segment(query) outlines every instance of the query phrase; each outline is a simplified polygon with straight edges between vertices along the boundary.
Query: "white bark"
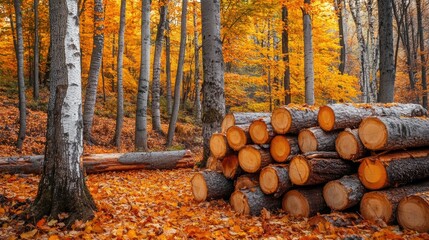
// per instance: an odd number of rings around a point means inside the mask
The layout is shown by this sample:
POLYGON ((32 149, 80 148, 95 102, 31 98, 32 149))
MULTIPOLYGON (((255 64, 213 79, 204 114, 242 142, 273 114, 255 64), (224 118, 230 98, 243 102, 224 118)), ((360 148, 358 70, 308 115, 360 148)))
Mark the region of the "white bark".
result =
POLYGON ((310 16, 306 9, 310 4, 310 0, 304 0, 305 5, 303 9, 304 36, 304 64, 305 86, 305 102, 310 105, 315 104, 314 93, 314 61, 313 46, 312 29, 312 25, 310 16))

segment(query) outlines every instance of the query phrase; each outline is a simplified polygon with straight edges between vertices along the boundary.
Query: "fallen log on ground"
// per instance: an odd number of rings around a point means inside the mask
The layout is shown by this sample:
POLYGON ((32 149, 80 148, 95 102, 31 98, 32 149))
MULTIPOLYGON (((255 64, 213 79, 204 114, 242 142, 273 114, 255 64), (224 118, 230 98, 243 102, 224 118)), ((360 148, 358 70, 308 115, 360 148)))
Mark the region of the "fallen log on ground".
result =
POLYGON ((339 133, 339 131, 326 132, 319 127, 311 127, 313 128, 302 129, 298 136, 298 143, 299 147, 302 152, 319 151, 335 151, 335 141, 339 133))
POLYGON ((402 199, 399 204, 397 210, 397 218, 398 222, 402 227, 420 232, 429 232, 429 191, 426 191, 408 196, 402 199))
POLYGON ((361 158, 367 155, 368 151, 364 146, 361 141, 358 134, 358 129, 345 129, 345 130, 339 133, 335 141, 335 148, 341 158, 348 160, 356 160, 361 158))
POLYGON ((274 110, 271 116, 271 124, 275 133, 281 134, 290 133, 297 134, 302 129, 317 126, 317 120, 318 108, 314 107, 294 106, 283 106, 274 110))
POLYGON ((261 170, 259 177, 259 181, 261 189, 265 194, 273 194, 273 196, 277 198, 281 197, 284 193, 292 187, 292 184, 289 178, 288 169, 288 165, 284 164, 283 165, 279 164, 273 164, 265 167, 261 170))
MULTIPOLYGON (((119 171, 145 169, 145 170, 168 169, 185 168, 194 167, 195 162, 189 150, 181 150, 177 151, 151 152, 108 153, 104 154, 95 154, 83 155, 83 165, 86 173, 99 173, 109 171, 119 171)), ((32 174, 41 174, 43 165, 44 157, 43 155, 37 155, 35 156, 20 156, 4 157, 0 158, 0 173, 9 173, 13 174, 17 173, 32 174)))
POLYGON ((317 118, 319 126, 325 131, 329 131, 346 128, 356 128, 364 118, 371 116, 392 116, 399 117, 404 116, 408 117, 427 116, 427 111, 421 105, 415 104, 401 104, 397 103, 381 104, 354 104, 340 103, 338 104, 332 104, 320 107, 317 118))
POLYGON ((323 189, 323 196, 327 205, 333 210, 341 211, 349 208, 354 206, 358 204, 366 191, 364 187, 361 183, 356 173, 355 175, 345 176, 339 179, 331 181, 326 184, 323 189))
POLYGON ((259 187, 255 187, 252 189, 247 189, 237 190, 233 192, 230 199, 230 203, 234 211, 238 212, 240 214, 257 216, 261 214, 261 210, 264 208, 270 211, 278 210, 281 206, 281 199, 268 195, 264 194, 259 187))
POLYGON ((268 117, 271 116, 271 113, 263 112, 238 112, 234 113, 230 113, 226 114, 221 124, 221 132, 225 134, 229 127, 236 125, 249 124, 254 120, 258 118, 268 117))
POLYGON ((359 166, 358 172, 360 180, 365 187, 372 190, 376 190, 392 186, 396 186, 406 184, 421 179, 429 177, 429 149, 423 149, 421 150, 415 150, 395 152, 368 157, 362 160, 359 166))
POLYGON ((282 209, 292 216, 297 217, 310 217, 315 215, 321 212, 327 208, 326 204, 323 198, 322 189, 321 185, 316 187, 307 189, 296 189, 288 191, 284 196, 282 200, 282 209))
POLYGON ((272 129, 270 117, 266 117, 264 118, 257 119, 253 121, 252 122, 249 127, 249 133, 252 140, 254 144, 260 144, 260 145, 269 143, 274 136, 273 127, 272 129))
POLYGON ((276 135, 271 141, 270 144, 270 153, 273 158, 276 162, 282 163, 288 160, 292 156, 298 154, 300 151, 298 144, 297 136, 276 135))
POLYGON ((234 189, 233 181, 226 179, 223 174, 215 171, 205 170, 194 175, 191 180, 192 192, 195 200, 199 202, 209 200, 219 199, 223 198, 226 199, 230 196, 234 189))

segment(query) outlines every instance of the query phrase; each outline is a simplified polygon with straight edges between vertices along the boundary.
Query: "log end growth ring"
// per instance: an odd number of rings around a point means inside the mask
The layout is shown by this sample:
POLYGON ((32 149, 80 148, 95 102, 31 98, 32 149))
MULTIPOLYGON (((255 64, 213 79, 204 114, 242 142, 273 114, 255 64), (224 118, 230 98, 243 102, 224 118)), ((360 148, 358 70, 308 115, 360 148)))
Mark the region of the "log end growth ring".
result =
POLYGON ((249 173, 254 173, 258 171, 261 165, 261 156, 260 152, 256 149, 250 146, 246 146, 240 150, 238 155, 239 163, 240 167, 245 171, 249 173))
POLYGON ((292 119, 290 112, 285 108, 278 108, 273 111, 271 118, 271 124, 274 130, 277 134, 284 134, 288 132, 290 130, 292 119))
POLYGON ((226 139, 224 135, 219 133, 215 133, 211 136, 210 141, 210 150, 213 156, 217 158, 220 158, 224 157, 227 151, 227 144, 226 139))
POLYGON ((271 141, 270 146, 270 153, 273 158, 276 162, 285 162, 290 154, 291 150, 289 142, 285 136, 280 135, 276 135, 271 141))
POLYGON ((297 217, 308 217, 310 212, 310 209, 309 204, 306 198, 299 192, 295 190, 292 190, 287 192, 284 196, 282 200, 282 209, 292 216, 297 217))
POLYGON ((352 133, 345 131, 344 131, 340 133, 339 134, 336 139, 335 144, 336 151, 337 151, 341 158, 349 160, 354 158, 355 155, 359 153, 359 144, 354 137, 352 133))
POLYGON ((319 108, 319 110, 317 118, 319 126, 325 131, 329 131, 333 130, 335 123, 335 113, 330 106, 323 106, 319 108))
POLYGON ((410 196, 405 198, 399 203, 398 208, 398 214, 397 219, 400 225, 407 229, 415 230, 419 232, 429 232, 429 203, 425 201, 421 198, 416 196, 410 196))
POLYGON ((385 196, 379 193, 375 192, 369 192, 364 195, 361 201, 360 206, 360 211, 363 217, 368 220, 375 220, 380 219, 387 223, 388 222, 389 222, 392 216, 392 208, 391 204, 389 200, 385 198, 385 196))
POLYGON ((304 185, 307 181, 310 175, 311 170, 306 159, 302 156, 295 156, 291 161, 289 167, 289 175, 291 182, 297 185, 304 185))
POLYGON ((376 150, 380 149, 386 145, 388 137, 388 133, 386 127, 382 121, 376 117, 368 117, 362 121, 359 127, 359 137, 365 147, 371 150, 376 150))
POLYGON ((235 118, 233 114, 232 113, 228 113, 228 115, 227 113, 222 121, 221 125, 221 129, 222 133, 225 133, 229 128, 230 127, 235 125, 235 118))
POLYGON ((347 190, 340 184, 339 184, 335 181, 331 181, 326 184, 323 189, 323 196, 327 205, 333 210, 343 210, 347 207, 348 201, 348 197, 347 199, 348 194, 347 190))
POLYGON ((277 190, 279 181, 276 171, 272 168, 270 167, 266 167, 262 169, 262 170, 259 177, 260 187, 262 191, 266 194, 271 194, 275 192, 277 190))
POLYGON ((233 149, 237 151, 241 149, 246 143, 247 138, 244 131, 240 128, 236 126, 231 126, 227 131, 226 136, 227 134, 227 139, 229 146, 233 149))
POLYGON ((249 130, 249 131, 252 141, 256 144, 264 144, 268 141, 269 137, 268 129, 266 124, 264 121, 260 120, 256 120, 250 125, 249 130))
POLYGON ((207 197, 208 188, 204 177, 201 173, 196 173, 191 180, 192 192, 195 200, 199 202, 205 201, 207 197))
POLYGON ((317 151, 317 140, 313 133, 313 132, 310 131, 306 129, 302 130, 301 130, 298 136, 298 144, 300 149, 303 153, 308 152, 317 151))
POLYGON ((242 193, 242 192, 238 190, 239 191, 234 191, 231 195, 230 199, 230 203, 235 212, 240 213, 238 214, 249 215, 250 213, 250 209, 246 195, 242 193))
POLYGON ((371 190, 375 190, 380 189, 384 187, 388 184, 388 178, 387 173, 385 167, 381 161, 373 161, 369 158, 367 158, 363 160, 359 166, 358 173, 359 178, 363 185, 367 188, 371 190))

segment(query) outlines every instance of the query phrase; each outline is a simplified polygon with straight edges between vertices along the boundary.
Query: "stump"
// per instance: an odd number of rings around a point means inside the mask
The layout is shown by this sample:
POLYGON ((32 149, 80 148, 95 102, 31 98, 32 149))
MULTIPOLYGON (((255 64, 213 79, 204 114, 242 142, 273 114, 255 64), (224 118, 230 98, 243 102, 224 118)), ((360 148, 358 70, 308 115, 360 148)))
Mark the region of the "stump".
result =
POLYGON ((429 191, 418 193, 406 197, 401 200, 398 206, 397 211, 397 219, 399 224, 404 228, 414 230, 420 232, 429 232, 429 191))
POLYGON ((345 129, 345 130, 339 133, 335 141, 335 148, 341 158, 348 160, 356 160, 361 158, 367 155, 368 151, 365 148, 360 139, 358 135, 358 129, 345 129))
POLYGON ((317 126, 317 120, 318 108, 314 107, 294 106, 283 106, 278 108, 274 110, 271 116, 271 124, 275 133, 279 134, 292 133, 297 134, 302 129, 317 126))
POLYGON ((281 199, 275 198, 273 196, 265 195, 259 187, 254 187, 253 191, 248 189, 238 190, 233 192, 230 199, 230 203, 233 209, 240 214, 257 216, 261 214, 261 210, 264 208, 270 211, 278 210, 281 206, 281 199))
POLYGON ((234 113, 230 113, 226 114, 221 124, 221 132, 225 134, 229 127, 236 125, 249 124, 254 120, 259 118, 268 117, 272 114, 271 113, 261 112, 238 112, 234 113))
POLYGON ((299 152, 298 140, 296 136, 294 136, 276 135, 271 141, 270 146, 270 153, 273 159, 277 162, 281 163, 285 162, 290 159, 290 156, 293 156, 299 153, 299 152))
POLYGON ((237 155, 233 154, 226 156, 222 161, 222 171, 225 177, 229 179, 233 179, 240 175, 242 173, 242 169, 240 168, 238 159, 237 155))
POLYGON ((226 179, 224 175, 215 171, 205 170, 194 175, 191 180, 192 192, 195 200, 199 202, 209 200, 219 199, 222 198, 227 199, 231 194, 234 190, 233 181, 226 179))
POLYGON ((211 136, 209 144, 210 146, 210 151, 214 157, 220 159, 224 157, 228 154, 231 153, 231 150, 229 146, 227 141, 226 134, 222 133, 215 133, 211 136))
POLYGON ((341 211, 357 205, 360 201, 366 191, 364 187, 361 183, 357 175, 345 176, 339 179, 331 181, 326 184, 323 189, 323 196, 327 205, 333 210, 341 211))
POLYGON ((246 145, 252 142, 248 131, 249 125, 236 125, 228 128, 226 135, 228 144, 233 150, 238 151, 246 145))
POLYGON ((270 117, 265 117, 267 118, 262 118, 254 120, 250 125, 249 128, 249 134, 253 143, 263 145, 261 144, 265 144, 269 143, 274 136, 274 134, 270 121, 270 117))
POLYGON ((288 191, 284 196, 282 200, 282 209, 290 215, 294 217, 303 217, 307 218, 315 215, 319 212, 321 212, 327 208, 326 204, 324 201, 322 191, 322 187, 318 186, 313 188, 307 189, 296 189, 288 191))
POLYGON ((292 187, 292 183, 290 181, 288 171, 288 165, 272 164, 274 165, 269 165, 261 170, 259 177, 259 181, 261 189, 265 194, 273 194, 273 196, 277 198, 281 197, 284 193, 292 187))
POLYGON ((260 170, 264 167, 270 164, 272 161, 271 154, 270 156, 269 150, 263 148, 257 145, 247 145, 239 151, 238 157, 240 166, 245 172, 252 173, 258 172, 260 170))
POLYGON ((299 147, 302 152, 321 151, 335 151, 335 140, 339 133, 338 131, 328 132, 323 131, 320 127, 314 127, 310 128, 301 130, 298 136, 298 143, 299 147))

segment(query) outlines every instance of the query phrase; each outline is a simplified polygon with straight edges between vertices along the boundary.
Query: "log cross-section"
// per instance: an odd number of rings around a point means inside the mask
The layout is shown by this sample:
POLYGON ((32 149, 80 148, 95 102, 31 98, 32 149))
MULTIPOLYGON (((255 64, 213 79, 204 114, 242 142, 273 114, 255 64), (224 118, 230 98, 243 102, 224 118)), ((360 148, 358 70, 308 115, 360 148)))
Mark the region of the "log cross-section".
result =
POLYGON ((323 196, 327 205, 333 210, 341 211, 354 206, 358 204, 366 191, 364 187, 361 183, 357 175, 345 176, 339 179, 331 181, 326 184, 323 189, 323 196))
POLYGON ((232 151, 229 146, 227 141, 226 134, 222 133, 215 133, 211 136, 209 144, 210 148, 210 151, 213 156, 220 159, 224 157, 229 153, 232 151))
POLYGON ((288 190, 293 186, 289 178, 288 169, 288 165, 284 164, 272 164, 262 169, 259 176, 259 181, 261 189, 265 194, 273 194, 273 196, 277 198, 280 197, 288 190))
POLYGON ((268 165, 272 162, 272 158, 270 154, 268 149, 263 148, 257 145, 247 145, 239 151, 238 157, 240 166, 245 172, 252 173, 258 172, 260 170, 264 167, 268 165))
POLYGON ((272 114, 271 113, 263 112, 238 112, 234 113, 230 113, 226 114, 221 124, 221 132, 225 134, 229 127, 236 125, 250 124, 252 121, 259 118, 268 117, 272 114))
POLYGON ((287 161, 290 157, 295 155, 299 153, 299 152, 298 140, 296 136, 294 136, 276 135, 271 141, 270 146, 270 153, 273 158, 276 162, 282 163, 287 161))
POLYGON ((218 172, 207 170, 197 173, 192 177, 191 182, 192 192, 195 200, 199 202, 209 200, 222 199, 220 198, 228 199, 231 194, 234 190, 233 181, 226 179, 224 175, 218 172))
POLYGON ((251 141, 251 140, 248 129, 249 129, 249 124, 245 124, 247 125, 237 125, 229 127, 226 133, 227 140, 228 144, 233 150, 238 151, 246 145, 252 142, 251 141))
POLYGON ((417 193, 406 197, 401 200, 398 206, 397 211, 397 218, 398 222, 402 227, 420 232, 429 232, 429 191, 424 191, 426 192, 417 193))
POLYGON ((358 129, 345 129, 345 130, 339 133, 335 141, 335 146, 336 150, 340 156, 342 158, 348 160, 356 160, 361 158, 365 156, 368 152, 365 148, 360 139, 358 135, 358 129))
POLYGON ((252 215, 257 216, 261 214, 261 210, 264 208, 270 211, 275 211, 281 207, 281 199, 268 195, 264 194, 259 187, 255 187, 250 189, 237 190, 233 192, 230 199, 230 203, 233 209, 240 214, 247 215, 252 215))
POLYGON ((254 144, 260 144, 260 145, 269 143, 274 136, 274 133, 271 124, 270 116, 265 118, 262 118, 254 120, 250 125, 249 128, 249 133, 252 140, 254 144))
POLYGON ((313 188, 307 189, 296 189, 288 191, 284 196, 282 200, 282 209, 292 216, 297 217, 305 217, 307 218, 315 215, 319 212, 323 212, 326 208, 326 204, 324 201, 322 191, 322 187, 318 186, 313 188))
POLYGON ((314 107, 298 106, 283 106, 274 110, 271 116, 271 122, 273 129, 277 134, 281 134, 290 133, 297 134, 301 129, 306 128, 317 126, 317 120, 318 108, 314 107))
POLYGON ((327 132, 323 131, 320 127, 314 127, 310 128, 301 130, 298 136, 298 143, 299 147, 302 152, 321 151, 335 151, 335 141, 340 131, 335 131, 327 132))

